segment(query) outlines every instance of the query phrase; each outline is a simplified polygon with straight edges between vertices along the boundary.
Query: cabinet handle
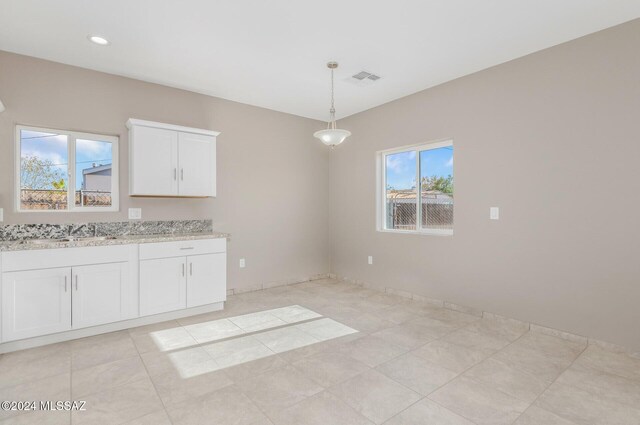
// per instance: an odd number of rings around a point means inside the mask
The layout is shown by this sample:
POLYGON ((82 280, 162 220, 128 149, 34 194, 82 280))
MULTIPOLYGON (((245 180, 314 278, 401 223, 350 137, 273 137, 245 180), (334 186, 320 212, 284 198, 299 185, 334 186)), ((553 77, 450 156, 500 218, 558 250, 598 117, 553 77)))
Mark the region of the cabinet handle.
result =
POLYGON ((181 247, 180 250, 192 250, 195 248, 193 247, 181 247))
POLYGON ((184 170, 185 169, 181 168, 181 179, 183 182, 184 178, 184 170))
POLYGON ((77 292, 78 288, 78 275, 76 275, 75 278, 75 289, 77 292))
POLYGON ((174 180, 177 180, 177 168, 174 168, 174 174, 173 172, 174 176, 174 180))
POLYGON ((182 267, 182 275, 184 278, 185 274, 185 265, 183 262, 182 267))
POLYGON ((190 268, 190 276, 194 275, 193 274, 193 263, 191 263, 189 264, 190 268))
POLYGON ((64 276, 64 289, 66 293, 67 291, 67 283, 68 279, 67 276, 64 276))

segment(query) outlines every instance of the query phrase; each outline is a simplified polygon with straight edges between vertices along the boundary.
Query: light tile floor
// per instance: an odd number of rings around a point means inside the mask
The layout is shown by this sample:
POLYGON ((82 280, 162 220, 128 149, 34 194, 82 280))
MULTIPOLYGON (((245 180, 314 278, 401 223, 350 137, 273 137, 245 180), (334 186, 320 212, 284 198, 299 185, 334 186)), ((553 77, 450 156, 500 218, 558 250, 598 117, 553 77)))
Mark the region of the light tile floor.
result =
POLYGON ((512 424, 523 425, 586 424, 627 425, 640 424, 640 359, 530 331, 516 322, 485 319, 331 280, 324 280, 231 296, 223 311, 122 331, 0 356, 0 400, 86 400, 86 412, 0 412, 0 424, 108 424, 325 425, 512 424))

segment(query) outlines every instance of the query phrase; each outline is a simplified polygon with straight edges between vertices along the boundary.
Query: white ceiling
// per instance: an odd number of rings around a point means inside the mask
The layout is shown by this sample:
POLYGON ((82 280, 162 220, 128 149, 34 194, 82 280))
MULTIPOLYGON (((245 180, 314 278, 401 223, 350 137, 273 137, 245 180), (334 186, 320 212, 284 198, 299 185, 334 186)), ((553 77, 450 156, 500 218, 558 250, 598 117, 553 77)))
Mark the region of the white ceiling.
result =
POLYGON ((329 72, 325 66, 328 59, 340 62, 336 77, 336 105, 338 117, 344 117, 444 82, 602 29, 640 17, 640 0, 266 0, 0 0, 0 49, 176 87, 316 119, 327 119, 329 103, 329 72), (364 87, 345 81, 362 69, 383 76, 377 83, 364 87), (101 34, 112 42, 108 47, 97 46, 86 40, 89 34, 101 34))

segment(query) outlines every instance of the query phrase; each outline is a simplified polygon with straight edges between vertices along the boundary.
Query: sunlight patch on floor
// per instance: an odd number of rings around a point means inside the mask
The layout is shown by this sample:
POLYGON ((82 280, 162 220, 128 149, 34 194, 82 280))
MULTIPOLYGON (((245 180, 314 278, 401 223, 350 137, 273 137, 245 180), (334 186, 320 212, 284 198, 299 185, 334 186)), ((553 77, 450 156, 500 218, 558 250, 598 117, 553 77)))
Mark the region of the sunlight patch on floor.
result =
POLYGON ((184 327, 186 333, 177 332, 175 328, 153 332, 151 336, 160 350, 166 352, 168 357, 182 378, 186 379, 245 363, 358 332, 359 331, 298 305, 285 307, 195 324, 184 327), (204 349, 211 359, 194 361, 194 357, 189 350, 204 349))

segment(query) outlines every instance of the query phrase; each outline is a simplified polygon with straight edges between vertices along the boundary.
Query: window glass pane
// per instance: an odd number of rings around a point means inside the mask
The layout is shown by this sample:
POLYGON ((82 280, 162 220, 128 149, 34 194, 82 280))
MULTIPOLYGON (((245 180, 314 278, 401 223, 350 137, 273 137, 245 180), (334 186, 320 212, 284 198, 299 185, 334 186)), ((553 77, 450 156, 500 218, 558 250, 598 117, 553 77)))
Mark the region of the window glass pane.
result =
POLYGON ((63 135, 27 130, 20 130, 20 210, 66 210, 68 206, 67 202, 68 176, 68 143, 67 136, 63 135))
POLYGON ((453 173, 453 146, 448 146, 440 148, 422 151, 420 153, 420 169, 422 214, 421 223, 423 229, 453 229, 453 214, 454 196, 453 173))
POLYGON ((109 142, 94 140, 76 139, 76 148, 75 157, 76 161, 75 172, 75 205, 79 207, 85 207, 89 206, 98 207, 108 207, 112 205, 112 144, 109 142))
POLYGON ((385 160, 386 186, 385 194, 386 196, 386 229, 416 230, 417 191, 416 188, 416 162, 417 160, 415 151, 410 151, 386 155, 385 160))

